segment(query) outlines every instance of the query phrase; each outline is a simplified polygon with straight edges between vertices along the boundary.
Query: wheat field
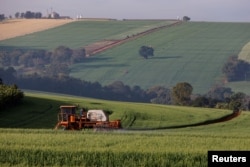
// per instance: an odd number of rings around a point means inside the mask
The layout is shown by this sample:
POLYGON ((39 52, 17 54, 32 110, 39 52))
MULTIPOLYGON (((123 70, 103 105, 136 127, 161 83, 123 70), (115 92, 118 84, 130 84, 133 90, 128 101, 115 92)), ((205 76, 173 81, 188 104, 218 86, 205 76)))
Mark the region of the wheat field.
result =
POLYGON ((59 26, 72 22, 74 20, 66 19, 23 19, 12 19, 1 22, 0 23, 0 32, 4 32, 0 34, 0 40, 3 40, 16 37, 25 35, 40 31, 41 31, 59 26))

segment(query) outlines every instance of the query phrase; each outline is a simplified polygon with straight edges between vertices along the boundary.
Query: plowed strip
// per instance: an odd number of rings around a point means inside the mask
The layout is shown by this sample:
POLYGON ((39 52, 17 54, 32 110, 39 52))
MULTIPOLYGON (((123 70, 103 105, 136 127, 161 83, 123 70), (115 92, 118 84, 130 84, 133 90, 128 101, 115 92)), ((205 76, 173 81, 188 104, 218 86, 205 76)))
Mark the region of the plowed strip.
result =
POLYGON ((181 24, 181 21, 176 21, 175 23, 168 25, 166 25, 154 28, 148 30, 137 34, 131 37, 129 37, 119 40, 118 40, 100 41, 96 43, 94 43, 85 47, 83 48, 85 48, 88 55, 93 55, 104 51, 111 48, 122 44, 129 41, 143 36, 160 30, 164 28, 171 27, 176 25, 181 24))

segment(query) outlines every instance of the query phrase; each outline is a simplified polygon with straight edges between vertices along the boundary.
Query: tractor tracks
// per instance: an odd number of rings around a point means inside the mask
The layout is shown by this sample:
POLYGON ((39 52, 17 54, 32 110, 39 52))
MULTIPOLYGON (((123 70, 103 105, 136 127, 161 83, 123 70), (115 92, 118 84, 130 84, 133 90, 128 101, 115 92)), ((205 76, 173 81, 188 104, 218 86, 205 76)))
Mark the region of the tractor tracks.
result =
MULTIPOLYGON (((146 130, 144 131, 149 130, 158 130, 175 129, 181 128, 194 127, 208 125, 212 124, 225 122, 233 119, 237 117, 241 114, 240 110, 239 112, 234 112, 230 114, 224 116, 213 120, 209 120, 198 123, 182 125, 172 126, 165 127, 151 128, 130 128, 132 129, 128 128, 127 130, 146 130)), ((133 120, 133 124, 134 122, 136 120, 133 120)))

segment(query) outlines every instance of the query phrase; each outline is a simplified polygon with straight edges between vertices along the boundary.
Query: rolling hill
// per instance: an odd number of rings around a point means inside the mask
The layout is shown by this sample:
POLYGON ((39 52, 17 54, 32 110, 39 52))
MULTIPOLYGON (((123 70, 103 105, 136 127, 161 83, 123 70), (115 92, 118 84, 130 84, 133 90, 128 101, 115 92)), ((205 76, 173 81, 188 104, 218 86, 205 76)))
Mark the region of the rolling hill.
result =
POLYGON ((250 24, 246 23, 216 23, 194 22, 190 22, 160 30, 160 31, 147 35, 101 53, 89 58, 85 63, 73 65, 71 69, 71 76, 90 81, 97 81, 104 85, 109 84, 118 79, 128 85, 133 86, 138 85, 143 88, 148 88, 154 85, 161 85, 171 87, 180 82, 190 82, 194 89, 194 93, 206 93, 212 87, 217 84, 223 84, 223 76, 221 70, 228 57, 232 55, 237 55, 245 44, 250 40, 250 35, 246 34, 249 30, 250 24), (151 45, 155 50, 155 55, 153 58, 146 60, 140 57, 138 52, 141 45, 151 45))
POLYGON ((123 128, 128 129, 159 129, 170 128, 174 126, 179 126, 200 123, 209 120, 213 120, 222 117, 231 113, 231 111, 225 110, 211 109, 187 107, 184 107, 139 103, 119 102, 109 101, 71 96, 60 94, 56 94, 36 92, 25 92, 25 98, 22 105, 11 109, 1 113, 0 122, 0 128, 36 128, 41 129, 45 128, 50 129, 54 128, 57 122, 57 116, 60 105, 72 105, 72 104, 91 109, 102 109, 114 112, 110 116, 110 120, 115 119, 121 119, 123 128))
POLYGON ((164 166, 192 166, 207 166, 207 150, 244 150, 249 149, 249 112, 243 112, 237 117, 229 121, 202 126, 179 128, 167 128, 170 127, 191 124, 208 120, 213 120, 228 115, 232 111, 200 108, 171 106, 139 103, 130 103, 109 101, 70 96, 65 95, 26 91, 24 102, 21 106, 0 113, 0 152, 3 157, 0 162, 2 166, 96 166, 110 166, 110 164, 127 164, 123 166, 145 166, 145 164, 151 164, 148 166, 158 166, 160 162, 164 166), (82 106, 90 108, 107 109, 113 112, 110 119, 114 119, 121 118, 124 129, 116 131, 107 131, 97 132, 85 130, 79 131, 68 131, 52 130, 57 122, 57 113, 58 107, 63 104, 78 104, 82 106))
MULTIPOLYGON (((179 82, 189 82, 194 88, 193 92, 201 94, 206 93, 212 86, 224 84, 224 79, 221 71, 222 67, 229 56, 238 55, 242 49, 250 40, 250 23, 231 23, 209 22, 184 22, 175 26, 165 28, 143 36, 128 41, 120 45, 90 57, 83 63, 71 66, 70 76, 93 82, 97 82, 106 85, 118 80, 132 87, 137 85, 144 89, 148 88, 155 85, 162 85, 170 88, 179 82), (149 45, 153 47, 155 51, 155 55, 153 58, 146 60, 140 57, 138 52, 141 45, 149 45)), ((154 20, 133 21, 107 21, 103 22, 97 21, 77 21, 52 29, 24 36, 2 41, 0 41, 0 49, 17 48, 47 49, 49 50, 55 48, 60 45, 64 45, 73 48, 88 46, 94 43, 107 40, 119 40, 160 26, 172 24, 173 21, 154 20)), ((236 90, 242 90, 237 86, 231 86, 236 90)), ((245 87, 249 86, 249 82, 245 82, 245 87)))

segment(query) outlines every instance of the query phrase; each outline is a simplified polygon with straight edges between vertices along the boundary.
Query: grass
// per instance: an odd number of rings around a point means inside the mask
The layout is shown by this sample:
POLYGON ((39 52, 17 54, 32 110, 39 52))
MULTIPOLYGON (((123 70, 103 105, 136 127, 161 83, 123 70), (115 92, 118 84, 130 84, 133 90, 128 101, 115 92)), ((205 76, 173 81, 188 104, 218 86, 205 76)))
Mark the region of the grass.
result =
POLYGON ((73 22, 62 26, 50 29, 46 31, 39 32, 11 39, 0 41, 0 45, 6 47, 17 47, 22 48, 41 49, 52 50, 57 47, 61 45, 67 46, 71 48, 80 48, 92 43, 102 40, 107 39, 120 39, 125 37, 128 35, 132 35, 146 30, 155 27, 163 25, 172 23, 172 21, 104 21, 106 22, 98 21, 79 21, 73 22))
MULTIPOLYGON (((129 103, 109 101, 56 94, 49 94, 38 92, 25 92, 26 96, 22 106, 1 113, 0 126, 0 165, 4 167, 7 166, 99 166, 103 167, 120 166, 174 166, 180 167, 207 166, 207 150, 250 150, 249 120, 250 116, 250 112, 244 112, 239 116, 230 121, 209 125, 176 129, 154 130, 141 131, 132 129, 136 127, 153 127, 177 125, 198 122, 205 120, 217 118, 229 113, 231 111, 209 109, 160 105, 137 103, 129 103), (56 122, 56 110, 60 104, 78 104, 90 108, 99 108, 112 110, 111 119, 122 118, 125 113, 133 115, 137 118, 133 125, 124 130, 95 132, 91 130, 75 131, 64 131, 51 129, 56 122)), ((125 118, 122 125, 128 125, 125 118)))
POLYGON ((0 127, 11 128, 46 128, 53 129, 57 122, 57 114, 59 110, 59 106, 62 105, 72 104, 91 109, 101 109, 114 111, 110 117, 110 119, 121 119, 123 128, 130 129, 153 129, 166 128, 174 126, 186 125, 203 122, 207 120, 211 120, 222 117, 232 112, 231 111, 223 110, 199 108, 175 106, 159 105, 140 103, 117 102, 76 97, 68 97, 66 96, 53 94, 33 93, 26 92, 24 101, 22 105, 0 114, 0 127))
POLYGON ((216 23, 194 22, 184 23, 180 25, 162 30, 140 38, 124 44, 89 58, 85 63, 73 65, 71 69, 71 76, 90 81, 97 81, 103 85, 109 84, 117 80, 121 81, 128 85, 133 86, 138 85, 145 89, 155 85, 163 85, 170 88, 179 82, 188 82, 194 87, 194 93, 198 93, 202 94, 207 92, 211 87, 217 84, 221 84, 223 80, 223 76, 221 70, 225 62, 229 56, 238 54, 242 48, 250 40, 249 30, 250 24, 246 23, 216 23), (155 55, 152 59, 145 60, 138 55, 138 51, 141 45, 151 45, 155 50, 155 55))

